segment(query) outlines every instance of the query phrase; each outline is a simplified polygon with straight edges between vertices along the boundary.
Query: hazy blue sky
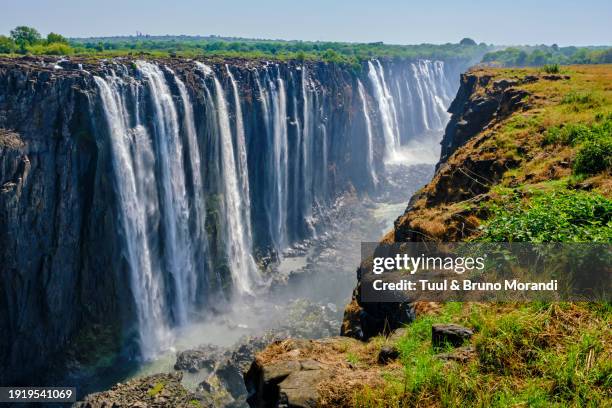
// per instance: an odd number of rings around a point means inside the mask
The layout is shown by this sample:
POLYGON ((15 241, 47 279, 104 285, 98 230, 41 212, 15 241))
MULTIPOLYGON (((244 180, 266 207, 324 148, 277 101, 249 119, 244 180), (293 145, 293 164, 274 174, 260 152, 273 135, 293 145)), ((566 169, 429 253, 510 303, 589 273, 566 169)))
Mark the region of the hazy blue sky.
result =
POLYGON ((410 1, 388 0, 213 0, 107 0, 103 1, 79 0, 2 0, 0 20, 0 33, 7 34, 15 25, 32 25, 44 34, 52 30, 68 36, 100 36, 133 34, 137 31, 150 34, 212 34, 247 37, 365 42, 382 41, 387 43, 456 42, 467 35, 479 42, 502 44, 524 44, 557 43, 561 45, 612 44, 612 0, 506 0, 498 2, 494 0, 430 0, 410 1))

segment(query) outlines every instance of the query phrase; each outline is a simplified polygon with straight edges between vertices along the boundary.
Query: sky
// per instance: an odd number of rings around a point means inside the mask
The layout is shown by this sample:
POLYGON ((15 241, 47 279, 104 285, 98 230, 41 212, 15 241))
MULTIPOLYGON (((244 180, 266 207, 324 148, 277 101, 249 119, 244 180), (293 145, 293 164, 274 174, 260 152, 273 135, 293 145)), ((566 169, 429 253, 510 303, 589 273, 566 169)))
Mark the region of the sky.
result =
POLYGON ((71 37, 134 35, 137 31, 153 35, 175 34, 232 36, 253 38, 363 42, 381 41, 392 44, 438 43, 457 42, 465 36, 477 41, 502 45, 517 44, 612 45, 612 0, 487 0, 422 0, 418 1, 382 0, 189 0, 2 0, 0 19, 0 33, 6 34, 17 25, 33 26, 45 35, 51 31, 71 37))

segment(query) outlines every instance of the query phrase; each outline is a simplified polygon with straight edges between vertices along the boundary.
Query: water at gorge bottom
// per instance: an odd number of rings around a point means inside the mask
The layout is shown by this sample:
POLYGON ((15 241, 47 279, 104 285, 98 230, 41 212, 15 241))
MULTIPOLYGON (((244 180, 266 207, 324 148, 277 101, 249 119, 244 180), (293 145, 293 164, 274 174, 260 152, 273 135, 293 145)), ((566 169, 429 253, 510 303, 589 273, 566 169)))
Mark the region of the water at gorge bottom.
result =
MULTIPOLYGON (((324 215, 323 225, 316 237, 291 247, 271 270, 272 282, 264 292, 236 300, 230 305, 209 308, 200 321, 175 330, 171 334, 172 346, 150 361, 140 362, 119 359, 92 367, 73 367, 63 382, 77 386, 79 397, 108 388, 114 384, 131 378, 173 371, 179 352, 207 345, 221 346, 230 348, 246 338, 268 335, 316 338, 339 335, 344 308, 349 301, 356 282, 356 269, 360 262, 360 242, 376 242, 392 228, 394 220, 403 213, 411 195, 431 178, 434 169, 432 164, 409 165, 387 165, 385 186, 374 197, 358 197, 349 193, 339 197, 335 203, 324 215)), ((184 373, 182 385, 194 391, 207 374, 206 370, 195 373, 184 373)))

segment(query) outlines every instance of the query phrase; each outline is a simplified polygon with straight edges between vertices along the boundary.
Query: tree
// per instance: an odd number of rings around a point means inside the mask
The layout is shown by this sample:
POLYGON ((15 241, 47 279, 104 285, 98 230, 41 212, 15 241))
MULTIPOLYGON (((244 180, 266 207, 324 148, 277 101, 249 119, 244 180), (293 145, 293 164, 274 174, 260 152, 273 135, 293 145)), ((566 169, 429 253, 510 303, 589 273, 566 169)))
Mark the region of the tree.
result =
POLYGON ((463 38, 460 42, 459 44, 463 46, 476 46, 477 44, 473 39, 469 38, 463 38))
POLYGON ((65 37, 61 35, 56 33, 50 32, 47 36, 46 40, 47 44, 58 43, 63 43, 67 45, 68 41, 65 37))
POLYGON ((21 52, 25 52, 27 46, 37 44, 41 39, 40 33, 35 29, 31 27, 23 26, 19 26, 10 32, 12 38, 19 48, 21 52))
POLYGON ((0 35, 0 53, 12 53, 16 51, 16 45, 13 39, 3 35, 0 35))

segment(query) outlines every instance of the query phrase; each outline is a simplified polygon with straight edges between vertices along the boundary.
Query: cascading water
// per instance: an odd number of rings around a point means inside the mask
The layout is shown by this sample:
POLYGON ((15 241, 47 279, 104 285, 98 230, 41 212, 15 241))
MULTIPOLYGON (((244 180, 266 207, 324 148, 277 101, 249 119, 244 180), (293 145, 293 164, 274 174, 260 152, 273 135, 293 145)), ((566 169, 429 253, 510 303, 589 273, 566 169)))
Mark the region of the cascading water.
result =
POLYGON ((160 163, 162 215, 165 232, 167 236, 164 242, 164 261, 172 279, 174 292, 173 297, 177 323, 185 323, 187 319, 188 308, 187 295, 188 288, 196 285, 194 273, 194 264, 189 227, 189 205, 187 199, 182 141, 179 134, 178 116, 170 90, 162 71, 157 65, 139 60, 136 65, 148 84, 150 96, 154 110, 154 132, 156 136, 157 154, 156 158, 160 163))
POLYGON ((385 157, 386 161, 392 161, 396 160, 397 149, 399 146, 399 131, 397 123, 394 104, 388 88, 384 79, 384 71, 379 61, 375 61, 376 67, 372 61, 368 61, 368 74, 374 88, 376 98, 378 102, 382 125, 385 144, 385 157))
POLYGON ((362 109, 366 126, 367 142, 367 165, 372 183, 376 186, 378 183, 378 179, 375 172, 373 154, 373 131, 369 111, 366 100, 365 91, 364 87, 361 81, 358 78, 358 90, 359 94, 362 104, 362 109))
MULTIPOLYGON (((156 267, 156 260, 150 246, 147 220, 151 213, 158 213, 156 195, 151 193, 151 187, 145 177, 137 177, 136 165, 146 163, 150 164, 154 159, 152 151, 144 146, 148 146, 148 135, 143 132, 144 137, 135 139, 134 128, 130 128, 129 113, 124 102, 125 84, 118 78, 114 76, 105 79, 95 76, 94 80, 98 87, 107 124, 109 129, 110 143, 113 155, 113 163, 123 237, 125 242, 125 255, 128 263, 130 275, 130 284, 136 309, 140 353, 145 358, 151 358, 157 351, 161 342, 168 337, 168 323, 166 317, 163 277, 156 267), (140 143, 135 150, 132 145, 135 141, 140 143)), ((152 167, 140 169, 143 175, 152 167)))
POLYGON ((439 142, 427 132, 440 130, 448 119, 445 109, 454 91, 442 61, 386 62, 368 61, 366 75, 349 80, 357 86, 356 99, 337 99, 342 91, 334 85, 335 78, 318 77, 319 72, 307 65, 264 64, 252 68, 225 65, 214 67, 195 61, 193 73, 186 67, 162 67, 152 62, 137 61, 134 68, 120 67, 121 75, 99 74, 95 79, 109 131, 125 257, 130 270, 130 288, 134 301, 142 356, 149 357, 168 343, 170 328, 191 321, 201 310, 211 286, 227 294, 227 288, 236 295, 252 293, 263 282, 253 255, 255 250, 271 248, 280 256, 296 240, 317 235, 316 218, 339 190, 339 180, 359 181, 353 171, 359 165, 368 179, 363 188, 377 187, 382 181, 382 158, 375 153, 383 151, 385 160, 402 160, 399 150, 416 140, 430 140, 433 145, 439 142), (351 143, 352 133, 341 121, 351 110, 363 115, 363 143, 351 143), (353 167, 343 167, 348 159, 353 167))
MULTIPOLYGON (((241 293, 251 293, 255 286, 259 281, 258 270, 252 255, 252 250, 248 230, 245 226, 251 222, 245 218, 246 211, 242 208, 246 203, 241 196, 240 182, 238 176, 239 172, 236 162, 236 157, 228 112, 228 108, 223 88, 213 70, 203 64, 197 63, 204 73, 211 76, 214 84, 217 115, 217 120, 219 131, 221 158, 221 163, 224 199, 223 203, 227 261, 229 262, 233 285, 241 293)), ((248 183, 248 177, 241 183, 248 183)), ((245 187, 242 191, 248 190, 245 187)))
POLYGON ((234 97, 236 146, 236 159, 238 171, 238 180, 240 184, 240 197, 242 205, 242 217, 244 224, 244 232, 246 235, 246 246, 252 250, 251 206, 249 180, 245 132, 244 127, 240 96, 237 83, 228 65, 225 66, 230 80, 234 97))

